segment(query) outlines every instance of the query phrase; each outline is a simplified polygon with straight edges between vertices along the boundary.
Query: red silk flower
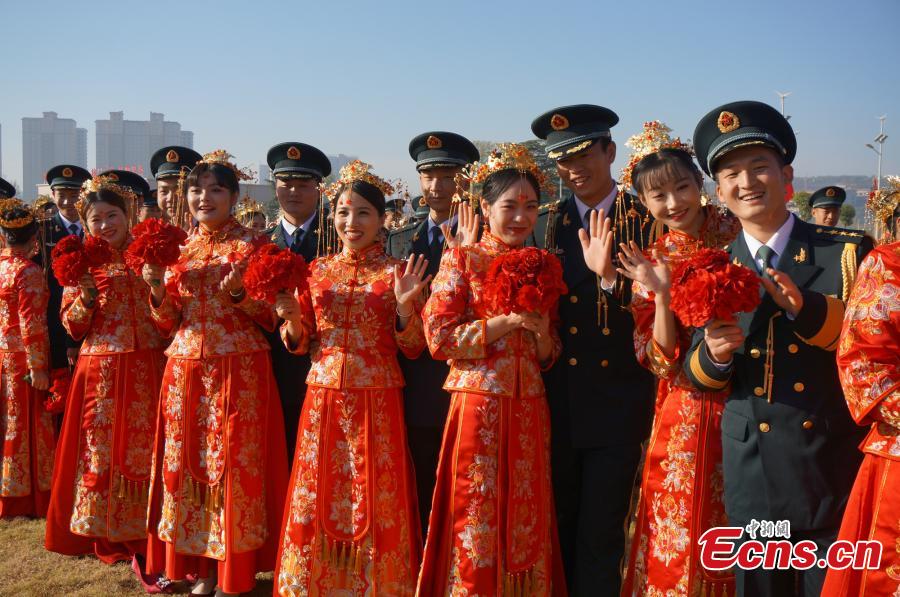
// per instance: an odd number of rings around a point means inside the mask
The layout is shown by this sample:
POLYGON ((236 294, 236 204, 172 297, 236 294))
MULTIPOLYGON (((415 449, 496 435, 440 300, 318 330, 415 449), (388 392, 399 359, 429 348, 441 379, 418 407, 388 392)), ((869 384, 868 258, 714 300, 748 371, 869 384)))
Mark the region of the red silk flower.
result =
POLYGON ((562 268, 557 256, 537 248, 528 247, 511 251, 496 258, 489 268, 485 282, 484 302, 490 310, 507 314, 528 312, 549 313, 560 296, 568 291, 563 279, 562 268))
POLYGON ((71 372, 66 368, 53 369, 50 374, 51 382, 47 397, 43 403, 45 411, 54 414, 59 414, 64 411, 66 398, 68 394, 71 381, 71 372))
POLYGON ((180 257, 181 247, 187 240, 187 233, 179 227, 166 223, 156 218, 150 218, 136 225, 132 231, 134 239, 126 251, 125 260, 128 267, 139 274, 145 264, 168 267, 177 263, 180 257))
POLYGON ((57 281, 63 286, 77 286, 81 278, 88 272, 91 267, 98 267, 110 262, 113 256, 112 250, 107 241, 98 237, 89 236, 83 241, 78 235, 69 235, 60 240, 54 247, 51 254, 52 260, 52 268, 57 281))
POLYGON ((271 243, 267 243, 258 247, 250 257, 248 266, 243 276, 244 287, 251 298, 274 304, 278 293, 283 291, 292 292, 298 289, 303 289, 307 283, 308 267, 303 257, 286 249, 281 249, 271 243))
POLYGON ((689 258, 680 261, 673 266, 671 292, 671 310, 683 325, 696 328, 703 327, 713 320, 732 320, 736 313, 753 311, 760 303, 760 280, 756 273, 743 266, 732 263, 729 254, 719 249, 701 249, 689 258))

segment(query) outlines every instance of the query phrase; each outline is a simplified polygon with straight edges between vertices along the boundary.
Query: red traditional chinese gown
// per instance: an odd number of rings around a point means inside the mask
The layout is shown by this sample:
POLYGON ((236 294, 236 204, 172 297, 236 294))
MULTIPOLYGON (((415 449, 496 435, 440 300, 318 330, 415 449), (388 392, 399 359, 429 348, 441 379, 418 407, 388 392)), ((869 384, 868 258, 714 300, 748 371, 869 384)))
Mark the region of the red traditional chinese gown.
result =
POLYGON ((413 595, 421 554, 421 544, 414 475, 407 447, 401 389, 404 383, 396 356, 398 348, 407 356, 414 359, 425 347, 420 316, 414 315, 402 331, 396 330, 396 301, 393 288, 395 268, 404 268, 403 262, 386 256, 380 242, 358 252, 345 247, 339 254, 312 262, 308 291, 300 297, 305 332, 296 347, 287 346, 299 355, 311 351, 312 361, 300 422, 276 581, 277 595, 413 595))
POLYGON ((48 371, 49 341, 46 318, 48 292, 42 269, 31 261, 25 253, 17 249, 0 249, 0 409, 0 446, 2 450, 2 463, 0 467, 0 518, 19 516, 45 516, 48 507, 55 446, 55 436, 51 416, 42 406, 46 393, 35 390, 25 378, 30 369, 48 371))
POLYGON ((253 589, 256 572, 274 569, 279 525, 282 515, 288 472, 283 433, 273 432, 283 429, 280 402, 272 372, 269 348, 260 328, 275 330, 274 307, 246 296, 237 304, 219 285, 233 264, 243 265, 254 248, 254 233, 232 219, 215 232, 201 226, 183 248, 179 262, 167 271, 167 294, 158 308, 151 307, 151 316, 163 335, 175 335, 165 354, 169 357, 163 378, 151 493, 147 573, 164 573, 175 581, 193 573, 202 577, 217 576, 220 589, 231 594, 253 589))
POLYGON ((45 542, 46 549, 71 556, 93 552, 103 561, 111 563, 145 551, 147 530, 146 517, 153 444, 162 370, 164 341, 153 325, 146 299, 147 287, 143 280, 125 266, 122 251, 113 250, 113 259, 109 264, 90 269, 99 293, 91 308, 82 301, 80 287, 66 287, 62 294, 61 320, 69 335, 83 342, 69 391, 57 455, 51 505, 48 514, 45 542))
MULTIPOLYGON (((549 414, 534 335, 518 329, 487 345, 486 321, 496 314, 483 305, 485 277, 494 258, 512 249, 488 232, 477 245, 446 251, 423 315, 426 338, 433 357, 450 361, 451 369, 444 386, 452 395, 439 461, 428 534, 417 592, 422 597, 442 595, 566 595, 565 582, 557 540, 550 474, 549 414)), ((551 324, 553 351, 548 366, 559 356, 561 345, 555 325, 551 324)))
POLYGON ((847 568, 829 569, 821 595, 831 597, 900 595, 900 242, 877 247, 862 262, 847 307, 837 355, 839 374, 850 413, 859 424, 872 426, 861 447, 865 455, 847 504, 838 539, 853 542, 861 540, 881 542, 882 548, 880 566, 875 570, 847 568))
MULTIPOLYGON (((622 596, 653 596, 734 595, 734 578, 729 572, 710 572, 700 566, 698 538, 709 528, 728 524, 723 501, 721 417, 727 392, 714 394, 698 392, 682 372, 682 357, 689 348, 694 329, 678 325, 678 335, 674 357, 667 359, 653 339, 655 304, 653 294, 640 284, 634 283, 631 307, 635 322, 634 340, 637 360, 659 378, 655 417, 647 449, 630 553, 621 591, 622 596)), ((652 246, 670 263, 688 257, 699 248, 721 248, 732 241, 740 229, 738 220, 729 214, 723 215, 713 205, 705 208, 706 217, 698 239, 674 230, 661 236, 652 246)))

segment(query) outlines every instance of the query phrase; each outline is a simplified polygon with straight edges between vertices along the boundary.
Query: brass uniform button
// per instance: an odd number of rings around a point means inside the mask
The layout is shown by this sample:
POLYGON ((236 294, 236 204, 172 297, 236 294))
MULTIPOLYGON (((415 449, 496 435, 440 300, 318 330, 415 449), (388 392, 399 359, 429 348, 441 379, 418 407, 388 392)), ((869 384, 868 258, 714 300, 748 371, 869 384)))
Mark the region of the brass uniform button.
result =
POLYGON ((601 362, 601 367, 605 368, 608 367, 609 363, 610 362, 606 359, 603 359, 601 362))
POLYGON ((754 394, 757 396, 762 396, 766 393, 763 387, 757 387, 755 388, 754 389, 754 394))
POLYGON ((808 430, 813 428, 814 424, 812 420, 805 420, 802 424, 803 429, 804 429, 808 430))
POLYGON ((755 359, 759 358, 761 355, 761 351, 757 348, 752 348, 750 352, 750 356, 755 359))
POLYGON ((577 334, 578 332, 578 328, 575 326, 573 326, 569 328, 569 333, 573 335, 577 334))
POLYGON ((577 364, 577 359, 573 357, 568 360, 568 363, 572 366, 578 365, 577 364))
POLYGON ((578 297, 575 295, 571 295, 569 298, 570 303, 574 303, 573 304, 578 302, 578 297))
POLYGON ((799 382, 796 382, 793 387, 796 392, 800 392, 804 391, 805 387, 803 383, 799 382))
POLYGON ((768 433, 770 430, 770 426, 767 422, 763 422, 759 424, 759 430, 763 433, 768 433))
POLYGON ((791 343, 788 347, 788 351, 792 354, 796 354, 799 350, 799 348, 797 344, 796 344, 791 343))

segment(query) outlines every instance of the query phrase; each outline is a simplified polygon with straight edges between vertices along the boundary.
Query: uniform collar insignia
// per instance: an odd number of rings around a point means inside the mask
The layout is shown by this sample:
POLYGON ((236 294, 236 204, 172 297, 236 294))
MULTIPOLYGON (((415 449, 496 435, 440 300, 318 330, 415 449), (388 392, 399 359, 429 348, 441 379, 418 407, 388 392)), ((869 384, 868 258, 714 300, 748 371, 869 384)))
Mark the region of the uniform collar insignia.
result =
POLYGON ((563 215, 563 219, 562 222, 564 226, 569 226, 571 223, 571 221, 568 213, 567 213, 563 215))
POLYGON ((804 248, 801 248, 797 255, 794 256, 794 260, 798 263, 802 263, 806 261, 807 256, 806 252, 804 248))

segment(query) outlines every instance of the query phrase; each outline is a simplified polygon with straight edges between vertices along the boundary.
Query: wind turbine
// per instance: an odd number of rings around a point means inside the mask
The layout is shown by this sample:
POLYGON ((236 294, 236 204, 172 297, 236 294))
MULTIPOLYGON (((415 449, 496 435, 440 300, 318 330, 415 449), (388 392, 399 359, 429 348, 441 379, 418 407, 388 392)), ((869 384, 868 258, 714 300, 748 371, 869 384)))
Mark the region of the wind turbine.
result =
POLYGON ((785 115, 785 98, 791 95, 793 92, 782 92, 776 91, 775 93, 779 96, 781 105, 781 110, 782 116, 784 116, 786 120, 790 120, 790 116, 785 115))

